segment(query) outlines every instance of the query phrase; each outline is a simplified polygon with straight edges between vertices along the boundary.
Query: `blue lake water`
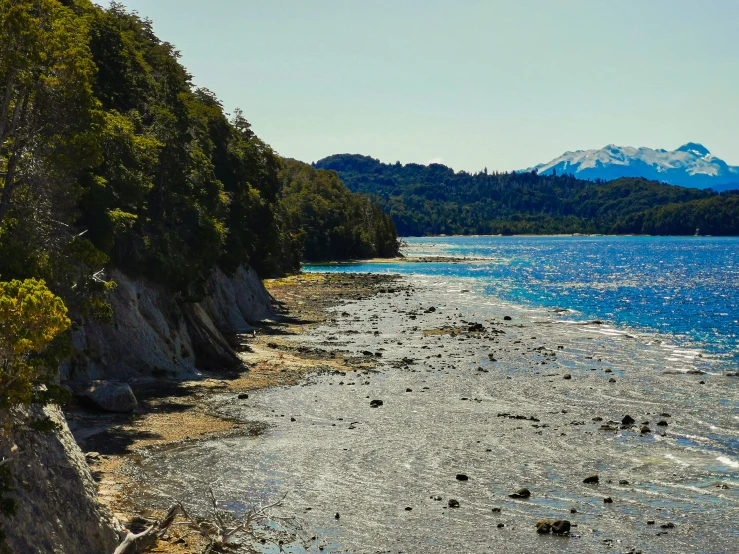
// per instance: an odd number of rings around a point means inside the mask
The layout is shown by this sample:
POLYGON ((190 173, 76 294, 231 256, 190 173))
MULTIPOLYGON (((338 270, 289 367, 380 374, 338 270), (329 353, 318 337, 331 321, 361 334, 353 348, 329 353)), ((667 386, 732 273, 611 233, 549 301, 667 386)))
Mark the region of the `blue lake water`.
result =
POLYGON ((689 237, 558 237, 455 237, 406 239, 405 253, 412 256, 450 256, 472 259, 455 263, 385 263, 306 266, 305 271, 335 271, 380 272, 428 275, 466 279, 472 292, 531 307, 568 310, 561 313, 561 318, 575 320, 597 319, 634 332, 658 333, 681 347, 697 348, 711 355, 718 369, 736 369, 739 364, 739 238, 689 237))

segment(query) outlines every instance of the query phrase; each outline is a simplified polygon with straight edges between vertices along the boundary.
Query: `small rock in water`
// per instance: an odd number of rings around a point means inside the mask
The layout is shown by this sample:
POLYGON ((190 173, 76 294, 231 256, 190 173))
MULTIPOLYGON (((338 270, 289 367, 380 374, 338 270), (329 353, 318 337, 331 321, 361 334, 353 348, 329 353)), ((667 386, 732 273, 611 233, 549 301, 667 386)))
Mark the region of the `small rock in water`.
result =
POLYGON ((337 512, 334 517, 336 520, 340 519, 340 514, 337 512))
POLYGON ((568 534, 571 527, 571 523, 567 520, 555 520, 552 525, 552 533, 560 535, 568 534))
POLYGON ((412 389, 411 388, 407 388, 405 392, 412 392, 412 389))
POLYGON ((629 415, 625 415, 623 419, 622 420, 622 424, 625 425, 631 425, 635 423, 635 420, 629 415))
POLYGON ((588 476, 583 480, 583 483, 588 484, 595 484, 599 483, 599 476, 596 474, 592 474, 588 476))
POLYGON ((448 502, 448 507, 453 508, 459 508, 460 506, 460 504, 458 500, 454 499, 449 499, 448 502))
POLYGON ((577 513, 577 509, 575 507, 571 507, 573 508, 570 508, 570 513, 577 513))
POLYGON ((669 425, 667 421, 663 420, 661 420, 655 425, 662 426, 667 426, 669 425))
POLYGON ((640 430, 640 431, 642 434, 646 434, 651 432, 651 430, 647 425, 643 425, 640 430))
POLYGON ((497 528, 504 528, 505 526, 506 525, 502 523, 498 523, 497 526, 497 528))
POLYGON ((511 494, 509 494, 510 499, 511 498, 524 499, 531 497, 531 492, 526 488, 522 488, 511 494))
POLYGON ((384 404, 382 400, 372 400, 370 403, 370 407, 372 408, 376 408, 381 406, 384 404))
POLYGON ((613 503, 613 499, 611 497, 607 497, 605 498, 604 498, 603 502, 608 504, 613 503))
POLYGON ((513 317, 505 315, 503 319, 506 321, 511 321, 513 317))
POLYGON ((413 508, 411 507, 405 507, 405 511, 412 511, 413 508))
POLYGON ((610 378, 609 381, 609 383, 616 383, 616 379, 614 378, 610 378))
POLYGON ((619 484, 622 485, 629 485, 629 481, 624 479, 620 480, 619 479, 619 484))
POLYGON ((562 377, 564 378, 562 379, 569 380, 572 378, 571 374, 566 374, 562 377))
POLYGON ((238 395, 238 399, 248 399, 249 397, 249 395, 245 393, 243 393, 238 395))
POLYGON ((671 529, 675 527, 674 523, 670 522, 660 525, 661 528, 666 529, 671 529))
POLYGON ((537 533, 543 534, 547 534, 551 532, 552 526, 554 521, 550 519, 541 519, 536 522, 536 527, 537 533))
POLYGON ((501 512, 501 508, 499 507, 494 507, 493 509, 492 507, 492 512, 496 513, 500 513, 501 512))
POLYGON ((461 474, 461 473, 456 475, 456 479, 459 481, 468 481, 469 479, 469 477, 465 474, 461 474))

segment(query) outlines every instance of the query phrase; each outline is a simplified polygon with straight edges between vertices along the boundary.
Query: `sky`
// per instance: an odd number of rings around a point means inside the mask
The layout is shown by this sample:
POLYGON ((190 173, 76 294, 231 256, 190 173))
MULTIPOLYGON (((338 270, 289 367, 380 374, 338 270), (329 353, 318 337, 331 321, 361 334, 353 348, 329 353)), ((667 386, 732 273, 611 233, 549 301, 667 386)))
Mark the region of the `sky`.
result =
POLYGON ((127 7, 152 20, 158 37, 176 46, 195 83, 216 93, 228 112, 241 107, 255 132, 281 155, 311 162, 336 153, 360 153, 388 162, 443 163, 457 170, 515 170, 546 162, 569 150, 600 148, 608 144, 673 149, 689 141, 699 142, 728 163, 739 166, 739 1, 733 0, 444 0, 122 0, 127 7))

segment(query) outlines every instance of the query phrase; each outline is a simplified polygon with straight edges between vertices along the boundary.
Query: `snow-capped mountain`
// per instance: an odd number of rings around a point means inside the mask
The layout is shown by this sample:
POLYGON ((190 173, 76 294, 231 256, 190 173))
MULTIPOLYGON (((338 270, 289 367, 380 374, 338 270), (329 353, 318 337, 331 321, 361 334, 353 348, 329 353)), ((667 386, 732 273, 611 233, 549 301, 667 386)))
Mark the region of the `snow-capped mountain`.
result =
POLYGON ((594 179, 610 180, 622 177, 642 177, 685 187, 720 190, 739 189, 739 167, 729 165, 713 155, 701 144, 690 142, 673 151, 661 149, 622 147, 611 144, 599 150, 580 150, 566 153, 548 163, 535 166, 540 174, 552 174, 555 170, 557 174, 570 173, 581 179, 596 180, 594 179))

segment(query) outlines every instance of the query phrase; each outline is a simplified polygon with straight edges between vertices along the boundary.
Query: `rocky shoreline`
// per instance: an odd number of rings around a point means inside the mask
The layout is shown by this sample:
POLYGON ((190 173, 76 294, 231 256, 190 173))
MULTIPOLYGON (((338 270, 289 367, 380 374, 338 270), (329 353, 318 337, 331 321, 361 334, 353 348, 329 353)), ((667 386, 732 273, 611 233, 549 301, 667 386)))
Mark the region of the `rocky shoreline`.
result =
MULTIPOLYGON (((675 374, 665 370, 665 350, 648 336, 627 335, 596 320, 584 325, 559 324, 557 313, 497 303, 452 280, 411 276, 376 286, 376 294, 339 299, 322 322, 299 336, 284 336, 272 346, 286 356, 299 349, 372 363, 372 372, 330 371, 305 375, 299 386, 261 390, 244 399, 227 392, 212 398, 216 412, 261 426, 258 434, 225 440, 206 440, 142 459, 142 468, 165 495, 178 491, 196 506, 202 490, 212 485, 224 499, 253 498, 267 502, 287 492, 290 510, 314 533, 323 552, 609 552, 728 552, 735 539, 739 500, 732 441, 736 438, 731 376, 701 372, 675 374)), ((359 280, 367 277, 328 274, 302 278, 359 280)), ((150 506, 164 506, 163 495, 151 495, 150 506)))
MULTIPOLYGON (((151 521, 162 515, 162 511, 147 503, 147 487, 157 485, 146 480, 139 465, 142 456, 199 441, 252 435, 260 432, 261 426, 251 421, 225 415, 214 409, 213 400, 217 395, 228 394, 244 399, 259 389, 296 385, 308 376, 330 371, 367 371, 374 367, 376 361, 362 357, 346 357, 318 349, 298 347, 283 337, 295 337, 324 322, 329 308, 345 301, 366 298, 396 281, 396 277, 371 275, 355 276, 336 275, 326 277, 307 274, 265 281, 266 288, 275 299, 280 318, 255 327, 253 331, 232 336, 244 366, 238 369, 204 374, 203 378, 188 380, 174 379, 134 380, 129 383, 140 405, 134 414, 105 414, 77 405, 66 410, 69 426, 83 451, 97 485, 100 500, 119 522, 134 532, 140 532, 151 521)), ((206 543, 194 533, 174 528, 156 551, 183 554, 201 552, 206 543)))
MULTIPOLYGON (((597 552, 726 552, 738 534, 737 470, 731 465, 733 429, 732 378, 698 371, 677 374, 663 369, 664 351, 647 337, 626 335, 595 321, 580 325, 558 324, 558 314, 496 303, 446 280, 382 275, 306 274, 265 284, 292 320, 265 326, 246 341, 242 356, 251 371, 145 389, 134 384, 143 412, 132 421, 118 421, 110 430, 84 437, 84 424, 76 431, 84 449, 99 452, 88 457, 105 503, 134 530, 162 512, 173 495, 198 508, 204 489, 213 485, 224 500, 251 497, 266 501, 287 492, 289 511, 317 536, 314 546, 325 552, 597 552)), ((203 545, 190 533, 174 530, 161 545, 162 552, 197 552, 203 545)))

